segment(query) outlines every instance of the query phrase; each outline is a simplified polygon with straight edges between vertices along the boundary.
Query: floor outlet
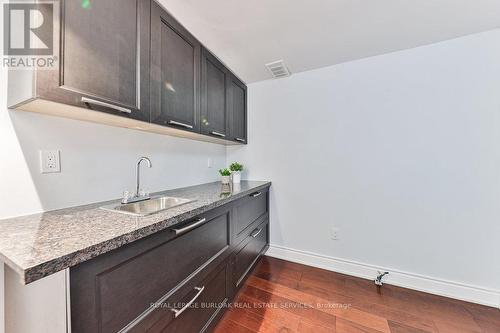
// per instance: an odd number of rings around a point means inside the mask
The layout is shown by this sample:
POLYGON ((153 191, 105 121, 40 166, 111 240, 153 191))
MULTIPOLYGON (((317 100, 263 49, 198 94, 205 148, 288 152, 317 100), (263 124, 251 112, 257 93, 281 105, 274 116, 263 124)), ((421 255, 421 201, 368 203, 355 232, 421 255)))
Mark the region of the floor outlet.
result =
POLYGON ((60 152, 57 150, 50 150, 45 151, 40 151, 41 173, 57 173, 61 172, 60 157, 60 152))

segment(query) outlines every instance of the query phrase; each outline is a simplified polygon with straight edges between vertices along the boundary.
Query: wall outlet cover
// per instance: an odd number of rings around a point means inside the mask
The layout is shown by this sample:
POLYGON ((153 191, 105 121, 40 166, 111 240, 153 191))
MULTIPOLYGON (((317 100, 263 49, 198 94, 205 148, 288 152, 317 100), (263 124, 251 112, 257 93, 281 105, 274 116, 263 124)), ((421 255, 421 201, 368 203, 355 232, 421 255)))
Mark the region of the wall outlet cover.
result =
POLYGON ((57 173, 61 172, 60 155, 60 151, 58 150, 44 150, 40 152, 41 173, 57 173))
POLYGON ((330 236, 331 240, 335 240, 335 241, 339 239, 339 237, 340 229, 335 227, 332 227, 330 230, 330 236))

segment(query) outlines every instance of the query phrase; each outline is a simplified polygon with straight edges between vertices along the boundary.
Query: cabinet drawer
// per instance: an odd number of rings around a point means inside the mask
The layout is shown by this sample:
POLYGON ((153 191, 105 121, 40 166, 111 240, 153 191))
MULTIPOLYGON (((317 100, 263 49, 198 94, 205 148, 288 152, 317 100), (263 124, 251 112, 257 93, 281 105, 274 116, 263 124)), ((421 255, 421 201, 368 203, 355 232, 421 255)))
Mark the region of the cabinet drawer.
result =
POLYGON ((240 237, 242 232, 252 223, 257 219, 263 215, 268 211, 268 191, 262 190, 250 194, 247 198, 240 200, 234 209, 235 209, 234 213, 235 221, 234 223, 235 235, 237 239, 240 237))
POLYGON ((266 221, 254 229, 250 236, 244 242, 245 245, 239 250, 235 256, 234 263, 234 268, 233 279, 235 287, 239 287, 244 278, 267 244, 268 228, 268 219, 266 221))
MULTIPOLYGON (((188 232, 171 240, 158 243, 160 237, 167 239, 175 234, 172 229, 132 245, 139 248, 125 249, 108 256, 99 257, 72 270, 71 275, 72 320, 73 332, 118 332, 147 310, 151 304, 170 294, 174 293, 206 267, 211 267, 221 262, 225 256, 229 255, 229 210, 226 209, 211 217, 207 216, 207 222, 188 232), (141 248, 145 243, 151 245, 145 249, 141 248)), ((188 227, 199 220, 193 220, 186 225, 173 227, 175 228, 188 227)))
POLYGON ((155 309, 126 332, 139 333, 182 332, 202 332, 209 325, 212 320, 223 307, 227 300, 228 280, 228 266, 225 264, 216 270, 205 279, 190 285, 182 291, 162 302, 157 304, 155 309))

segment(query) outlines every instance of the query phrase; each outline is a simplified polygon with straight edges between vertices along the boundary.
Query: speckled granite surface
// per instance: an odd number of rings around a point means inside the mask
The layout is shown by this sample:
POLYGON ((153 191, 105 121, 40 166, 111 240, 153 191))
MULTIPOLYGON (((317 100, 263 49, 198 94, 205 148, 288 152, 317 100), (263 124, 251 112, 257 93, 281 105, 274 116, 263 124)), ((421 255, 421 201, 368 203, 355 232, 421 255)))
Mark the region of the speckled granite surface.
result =
POLYGON ((126 215, 101 209, 100 207, 114 202, 104 202, 4 220, 0 220, 0 260, 2 260, 19 274, 22 282, 28 284, 49 275, 93 258, 97 256, 172 226, 183 221, 272 185, 270 182, 242 181, 241 185, 232 188, 230 194, 219 182, 200 185, 157 193, 154 195, 166 195, 191 199, 196 201, 149 216, 141 217, 126 215))

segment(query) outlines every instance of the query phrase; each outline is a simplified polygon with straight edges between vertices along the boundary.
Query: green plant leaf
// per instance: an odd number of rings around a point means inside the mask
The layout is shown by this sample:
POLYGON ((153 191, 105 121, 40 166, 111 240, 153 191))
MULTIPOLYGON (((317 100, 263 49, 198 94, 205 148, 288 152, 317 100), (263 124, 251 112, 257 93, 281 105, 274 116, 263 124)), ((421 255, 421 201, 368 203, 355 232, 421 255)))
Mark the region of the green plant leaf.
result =
POLYGON ((231 171, 229 169, 225 168, 226 169, 220 169, 219 172, 221 176, 229 176, 231 175, 231 171))
POLYGON ((230 168, 231 171, 235 172, 239 172, 243 170, 243 165, 237 162, 235 162, 231 164, 229 168, 230 168))

